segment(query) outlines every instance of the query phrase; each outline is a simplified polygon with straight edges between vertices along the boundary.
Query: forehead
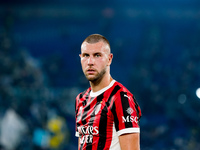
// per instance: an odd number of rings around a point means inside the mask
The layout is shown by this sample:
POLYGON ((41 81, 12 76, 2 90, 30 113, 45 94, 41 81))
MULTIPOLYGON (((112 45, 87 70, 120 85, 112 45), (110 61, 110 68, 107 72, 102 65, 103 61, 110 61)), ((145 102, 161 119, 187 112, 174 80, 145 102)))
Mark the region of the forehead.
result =
POLYGON ((107 46, 106 45, 108 44, 103 43, 105 42, 100 41, 96 43, 91 43, 83 42, 82 46, 81 47, 81 52, 84 53, 89 53, 104 52, 108 52, 107 46))

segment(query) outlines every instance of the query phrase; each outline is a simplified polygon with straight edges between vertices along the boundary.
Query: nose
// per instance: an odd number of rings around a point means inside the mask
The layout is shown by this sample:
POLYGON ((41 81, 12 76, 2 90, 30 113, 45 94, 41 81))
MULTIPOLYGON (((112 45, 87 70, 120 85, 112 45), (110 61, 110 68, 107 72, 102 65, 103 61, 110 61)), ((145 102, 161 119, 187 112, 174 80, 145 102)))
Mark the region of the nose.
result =
POLYGON ((91 55, 88 59, 88 65, 93 65, 94 63, 94 59, 91 55))

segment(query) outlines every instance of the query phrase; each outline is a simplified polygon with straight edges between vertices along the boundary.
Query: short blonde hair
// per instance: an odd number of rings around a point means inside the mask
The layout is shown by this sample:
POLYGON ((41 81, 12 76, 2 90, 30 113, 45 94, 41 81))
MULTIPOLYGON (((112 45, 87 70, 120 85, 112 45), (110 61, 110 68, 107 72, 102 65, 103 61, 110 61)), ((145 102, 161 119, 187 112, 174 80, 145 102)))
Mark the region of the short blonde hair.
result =
POLYGON ((108 40, 102 35, 98 34, 92 34, 87 37, 86 38, 83 42, 82 45, 84 42, 91 43, 89 44, 97 43, 101 41, 105 43, 105 45, 106 43, 110 52, 110 44, 108 40))

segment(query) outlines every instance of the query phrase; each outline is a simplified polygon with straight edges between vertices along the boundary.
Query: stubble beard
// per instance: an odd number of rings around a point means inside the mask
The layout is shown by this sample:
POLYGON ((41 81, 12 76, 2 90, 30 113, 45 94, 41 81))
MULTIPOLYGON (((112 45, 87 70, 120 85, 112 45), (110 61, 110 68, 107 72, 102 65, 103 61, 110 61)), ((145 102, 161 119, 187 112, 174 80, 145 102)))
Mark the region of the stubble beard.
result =
POLYGON ((89 81, 93 83, 93 84, 97 84, 100 83, 100 82, 103 78, 106 73, 106 68, 104 68, 101 72, 96 75, 92 77, 88 77, 90 76, 85 73, 85 75, 88 80, 89 81))

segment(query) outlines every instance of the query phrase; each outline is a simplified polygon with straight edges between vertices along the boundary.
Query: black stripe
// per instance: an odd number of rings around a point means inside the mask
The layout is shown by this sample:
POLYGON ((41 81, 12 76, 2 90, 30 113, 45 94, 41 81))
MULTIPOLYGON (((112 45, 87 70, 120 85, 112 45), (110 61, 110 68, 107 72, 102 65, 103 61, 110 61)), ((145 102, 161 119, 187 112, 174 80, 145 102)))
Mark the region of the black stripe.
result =
POLYGON ((125 127, 127 128, 132 127, 132 122, 130 120, 130 116, 131 116, 127 111, 127 110, 130 106, 129 102, 128 97, 124 96, 128 94, 125 92, 120 92, 121 100, 122 107, 123 111, 123 118, 124 116, 126 120, 125 123, 125 127))
POLYGON ((114 120, 116 131, 119 131, 119 122, 116 112, 116 107, 114 102, 111 110, 113 114, 114 118, 114 120))
MULTIPOLYGON (((102 111, 101 114, 99 125, 99 136, 100 136, 98 144, 97 150, 102 150, 104 148, 106 141, 106 135, 107 119, 107 107, 105 106, 102 111)), ((103 94, 102 94, 97 97, 97 101, 102 101, 104 97, 103 98, 103 94)))
POLYGON ((97 97, 97 102, 101 102, 103 99, 103 94, 105 93, 103 93, 98 96, 97 97))
MULTIPOLYGON (((86 150, 92 150, 92 143, 87 143, 86 150)), ((89 134, 89 136, 90 136, 90 135, 89 134)))
POLYGON ((106 103, 107 106, 109 106, 112 98, 117 92, 121 87, 119 85, 115 86, 115 87, 111 93, 109 99, 108 97, 108 101, 106 103))
MULTIPOLYGON (((84 111, 82 117, 82 124, 85 125, 87 123, 85 119, 87 117, 87 113, 90 108, 90 105, 88 105, 88 106, 84 108, 84 111)), ((88 92, 86 96, 84 97, 86 97, 84 101, 83 102, 83 106, 85 106, 89 99, 89 93, 91 92, 88 92)))
MULTIPOLYGON (((100 120, 99 133, 101 134, 100 137, 97 150, 101 150, 104 149, 106 141, 107 134, 106 130, 107 132, 106 128, 107 130, 107 118, 108 106, 110 105, 112 97, 115 95, 120 88, 118 85, 116 86, 115 86, 108 99, 108 101, 107 101, 105 106, 102 111, 100 120)), ((104 98, 102 97, 101 97, 102 100, 104 98)), ((103 94, 101 95, 103 96, 103 94)))
POLYGON ((133 98, 135 105, 137 115, 138 119, 139 122, 141 116, 138 114, 140 113, 139 109, 139 105, 136 100, 134 96, 133 97, 133 98))
MULTIPOLYGON (((88 100, 89 100, 89 96, 90 92, 89 90, 87 94, 85 91, 84 96, 85 94, 85 100, 82 102, 83 104, 84 107, 86 105, 88 100)), ((83 96, 82 95, 82 97, 83 97, 83 96)))
MULTIPOLYGON (((119 131, 119 122, 116 112, 117 112, 116 107, 114 102, 113 105, 111 109, 112 112, 114 117, 114 120, 116 131, 119 131)), ((117 84, 116 89, 112 90, 115 91, 116 90, 115 94, 120 88, 117 84)))
POLYGON ((84 91, 80 94, 79 99, 81 99, 86 93, 88 89, 84 91))

